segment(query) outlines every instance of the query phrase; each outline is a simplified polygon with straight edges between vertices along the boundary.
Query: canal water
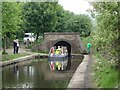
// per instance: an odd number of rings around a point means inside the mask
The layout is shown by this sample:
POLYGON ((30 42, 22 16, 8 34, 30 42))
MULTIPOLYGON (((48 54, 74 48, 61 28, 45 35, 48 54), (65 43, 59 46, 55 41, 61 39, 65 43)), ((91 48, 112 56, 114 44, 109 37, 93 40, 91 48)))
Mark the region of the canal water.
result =
POLYGON ((61 71, 56 71, 52 72, 49 67, 47 59, 35 59, 33 60, 29 60, 22 62, 18 64, 7 66, 2 68, 2 88, 66 88, 69 83, 70 80, 79 64, 80 64, 82 60, 78 59, 71 59, 71 68, 69 70, 61 71))

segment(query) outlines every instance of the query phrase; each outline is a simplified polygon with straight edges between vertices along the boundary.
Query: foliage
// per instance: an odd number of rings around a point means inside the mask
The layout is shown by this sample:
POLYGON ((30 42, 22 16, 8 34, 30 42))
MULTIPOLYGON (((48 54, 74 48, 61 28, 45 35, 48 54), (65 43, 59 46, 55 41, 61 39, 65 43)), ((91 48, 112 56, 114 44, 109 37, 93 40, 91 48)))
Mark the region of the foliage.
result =
POLYGON ((3 2, 2 5, 2 35, 3 37, 6 36, 10 38, 12 34, 13 35, 17 33, 16 32, 20 29, 20 26, 18 26, 22 23, 21 16, 21 3, 17 3, 13 2, 15 3, 7 2, 3 2))
POLYGON ((32 3, 25 3, 24 8, 23 15, 24 13, 24 19, 23 17, 24 22, 23 27, 25 28, 23 28, 25 32, 34 32, 37 36, 37 37, 42 34, 43 36, 44 32, 64 32, 68 31, 75 32, 80 32, 81 36, 89 36, 92 28, 92 24, 90 18, 88 16, 84 15, 75 15, 72 13, 68 11, 65 11, 62 6, 61 7, 58 3, 48 2, 36 3, 30 2, 32 3))
POLYGON ((10 60, 21 57, 26 56, 31 54, 23 53, 19 53, 21 54, 8 54, 2 55, 2 61, 6 61, 10 60))
POLYGON ((0 35, 0 50, 2 47, 2 35, 0 35))
POLYGON ((1 23, 2 20, 2 12, 1 14, 2 10, 2 2, 0 2, 0 34, 1 36, 2 28, 1 30, 2 22, 1 23))
POLYGON ((41 43, 45 40, 43 38, 39 38, 38 40, 33 43, 33 45, 43 44, 41 43))
POLYGON ((17 3, 13 2, 15 3, 7 2, 3 2, 2 5, 2 32, 3 46, 4 50, 3 48, 3 55, 5 53, 6 41, 6 37, 10 38, 14 38, 17 36, 15 35, 16 33, 20 28, 21 22, 22 24, 21 15, 22 17, 21 12, 21 7, 22 3, 17 3))
POLYGON ((60 5, 61 8, 57 15, 58 17, 58 18, 55 29, 51 32, 66 32, 66 24, 69 19, 74 16, 74 13, 67 11, 65 11, 60 5))
POLYGON ((119 71, 115 70, 116 69, 110 66, 114 63, 109 62, 103 57, 98 53, 94 54, 96 55, 96 59, 97 58, 93 67, 93 69, 95 73, 95 80, 94 81, 97 87, 106 88, 113 88, 118 87, 118 72, 119 71))
MULTIPOLYGON (((76 29, 69 28, 69 24, 68 23, 74 22, 74 19, 70 20, 72 18, 77 18, 78 16, 73 14, 72 12, 66 11, 63 9, 64 8, 57 3, 59 2, 38 2, 40 3, 33 2, 23 3, 13 2, 15 3, 7 2, 3 2, 2 5, 2 30, 3 44, 6 42, 6 36, 12 40, 16 38, 23 38, 24 33, 27 32, 32 32, 36 34, 38 39, 39 36, 44 34, 44 32, 60 32, 73 31, 74 33, 74 30, 76 31, 76 29)), ((87 35, 90 34, 90 28, 92 28, 88 26, 91 24, 88 25, 84 25, 86 26, 79 30, 82 31, 80 30, 84 30, 83 32, 87 33, 87 35)), ((81 21, 85 21, 86 24, 89 23, 90 23, 90 21, 86 22, 86 21, 88 18, 87 16, 81 15, 81 21)), ((79 27, 79 25, 74 24, 73 26, 73 28, 79 27)), ((80 23, 84 23, 85 22, 81 22, 77 21, 80 23)), ((77 31, 79 31, 78 29, 77 31)), ((4 46, 6 46, 5 44, 4 46)))
POLYGON ((118 61, 118 52, 119 54, 118 49, 119 48, 118 41, 119 41, 118 38, 119 35, 118 30, 118 4, 117 2, 103 2, 99 3, 101 2, 97 3, 98 2, 94 3, 96 2, 92 3, 94 7, 98 13, 98 15, 96 17, 97 21, 97 25, 98 27, 96 29, 92 34, 92 40, 93 38, 92 43, 94 44, 94 48, 95 46, 97 50, 101 51, 104 56, 109 60, 114 60, 118 61))
POLYGON ((83 14, 79 15, 75 15, 69 19, 66 23, 66 31, 75 32, 79 32, 81 37, 84 37, 89 36, 92 28, 92 22, 89 16, 85 15, 81 15, 83 14))
POLYGON ((33 46, 37 46, 41 45, 44 39, 43 38, 39 38, 38 40, 28 45, 29 46, 25 48, 30 49, 32 49, 33 46))
POLYGON ((24 26, 23 24, 25 32, 34 32, 37 36, 37 40, 38 38, 38 36, 42 34, 43 36, 44 32, 49 32, 54 29, 57 21, 57 17, 56 15, 59 11, 59 7, 57 3, 58 2, 38 2, 40 3, 33 2, 29 2, 31 3, 26 3, 24 6, 24 12, 23 10, 24 18, 24 26))
POLYGON ((32 48, 32 51, 38 53, 43 53, 41 54, 45 53, 43 54, 48 54, 49 52, 42 50, 33 50, 32 48))
MULTIPOLYGON (((84 48, 84 52, 82 53, 87 54, 88 54, 87 51, 88 53, 87 44, 87 43, 91 43, 91 35, 90 37, 89 35, 88 37, 82 37, 82 41, 84 48)), ((94 48, 92 45, 92 43, 91 45, 91 52, 93 52, 92 48, 94 48)))

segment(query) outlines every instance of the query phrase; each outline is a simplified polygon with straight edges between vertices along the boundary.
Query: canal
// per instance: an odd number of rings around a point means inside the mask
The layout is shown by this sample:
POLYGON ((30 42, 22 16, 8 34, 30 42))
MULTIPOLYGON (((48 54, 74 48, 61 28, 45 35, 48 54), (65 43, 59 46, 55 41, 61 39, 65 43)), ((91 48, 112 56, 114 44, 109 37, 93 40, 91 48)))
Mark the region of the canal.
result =
POLYGON ((69 70, 61 71, 56 71, 52 72, 49 68, 48 62, 47 59, 39 59, 29 60, 22 62, 18 64, 7 66, 2 68, 2 88, 66 88, 69 83, 69 82, 75 71, 80 63, 81 63, 82 59, 81 60, 79 59, 74 58, 72 59, 71 60, 71 68, 69 70))

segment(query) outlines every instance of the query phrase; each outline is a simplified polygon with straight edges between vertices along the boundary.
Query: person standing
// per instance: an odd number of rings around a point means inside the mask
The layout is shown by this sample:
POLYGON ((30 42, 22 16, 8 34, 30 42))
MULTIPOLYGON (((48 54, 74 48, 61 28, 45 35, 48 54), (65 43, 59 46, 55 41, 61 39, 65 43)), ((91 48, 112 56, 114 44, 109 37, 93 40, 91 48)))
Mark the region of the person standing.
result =
POLYGON ((17 39, 16 41, 17 45, 16 49, 16 53, 18 53, 19 47, 19 40, 17 39))
POLYGON ((16 52, 17 44, 16 40, 14 40, 13 45, 13 52, 15 55, 16 52))
POLYGON ((26 43, 26 47, 27 49, 30 43, 29 39, 27 39, 26 43))
POLYGON ((91 43, 87 43, 88 54, 90 54, 91 43))

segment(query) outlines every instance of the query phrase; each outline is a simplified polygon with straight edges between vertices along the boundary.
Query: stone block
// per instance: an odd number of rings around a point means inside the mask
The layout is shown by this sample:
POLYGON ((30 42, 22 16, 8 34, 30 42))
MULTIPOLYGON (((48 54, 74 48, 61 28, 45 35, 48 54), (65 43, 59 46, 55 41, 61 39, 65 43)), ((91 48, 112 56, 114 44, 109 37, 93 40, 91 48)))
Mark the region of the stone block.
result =
POLYGON ((84 88, 84 83, 82 82, 77 81, 79 82, 77 82, 76 80, 76 82, 69 84, 67 88, 84 88))

